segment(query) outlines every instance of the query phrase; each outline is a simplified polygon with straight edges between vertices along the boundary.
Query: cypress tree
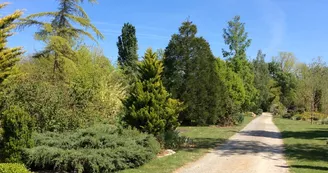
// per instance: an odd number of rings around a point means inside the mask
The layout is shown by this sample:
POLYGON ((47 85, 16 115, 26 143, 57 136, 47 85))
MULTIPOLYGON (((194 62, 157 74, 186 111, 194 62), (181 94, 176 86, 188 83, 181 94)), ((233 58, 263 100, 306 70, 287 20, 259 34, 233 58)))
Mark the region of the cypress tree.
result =
POLYGON ((177 100, 170 98, 170 94, 166 90, 162 82, 161 75, 163 71, 163 67, 162 62, 157 59, 157 54, 150 49, 148 49, 145 54, 144 59, 139 65, 138 71, 140 75, 133 88, 130 95, 124 102, 126 109, 126 114, 123 118, 123 121, 129 125, 138 129, 143 132, 146 132, 158 136, 166 131, 173 130, 179 125, 178 120, 178 115, 181 110, 181 103, 177 100))
POLYGON ((123 71, 125 75, 133 81, 136 77, 138 57, 137 51, 138 49, 136 34, 136 30, 134 26, 128 23, 125 23, 122 29, 122 33, 118 38, 117 46, 118 48, 118 62, 119 66, 123 71))
MULTIPOLYGON (((15 25, 12 23, 22 15, 22 11, 17 10, 14 13, 4 17, 0 18, 0 84, 7 78, 11 75, 15 73, 15 68, 14 68, 17 61, 19 61, 19 56, 23 53, 21 49, 22 48, 16 47, 18 48, 8 48, 7 45, 7 38, 11 36, 12 35, 11 30, 15 28, 15 25)), ((7 3, 2 3, 4 4, 0 4, 0 9, 1 9, 8 5, 7 3)))

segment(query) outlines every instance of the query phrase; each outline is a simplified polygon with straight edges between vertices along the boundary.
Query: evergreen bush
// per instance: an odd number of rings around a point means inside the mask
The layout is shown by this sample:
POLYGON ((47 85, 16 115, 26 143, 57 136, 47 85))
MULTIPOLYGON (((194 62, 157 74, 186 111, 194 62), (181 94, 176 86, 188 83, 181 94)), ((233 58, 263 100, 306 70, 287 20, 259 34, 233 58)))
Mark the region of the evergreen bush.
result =
POLYGON ((100 173, 115 172, 120 170, 137 167, 142 165, 155 157, 160 150, 160 145, 152 135, 144 134, 136 130, 128 129, 122 129, 109 125, 99 125, 85 129, 81 129, 74 132, 59 133, 49 132, 41 134, 35 134, 34 136, 36 147, 26 150, 25 155, 25 164, 34 170, 50 170, 62 172, 91 173, 100 173))
POLYGON ((15 163, 0 163, 0 173, 31 173, 30 171, 26 169, 24 165, 15 163))
POLYGON ((2 145, 1 153, 2 157, 1 158, 4 162, 11 163, 20 163, 22 158, 22 154, 24 149, 32 146, 33 142, 31 138, 33 129, 33 122, 29 115, 22 109, 16 106, 12 106, 7 110, 5 110, 2 114, 3 137, 1 147, 2 145))

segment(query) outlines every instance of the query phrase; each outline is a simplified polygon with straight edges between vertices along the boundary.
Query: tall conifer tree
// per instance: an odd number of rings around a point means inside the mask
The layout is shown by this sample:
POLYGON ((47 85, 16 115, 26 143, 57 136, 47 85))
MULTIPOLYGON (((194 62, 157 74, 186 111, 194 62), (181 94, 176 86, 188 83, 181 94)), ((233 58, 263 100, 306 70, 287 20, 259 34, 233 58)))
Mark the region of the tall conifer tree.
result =
POLYGON ((136 30, 134 26, 128 23, 125 23, 122 29, 122 33, 118 38, 117 46, 118 48, 118 63, 120 67, 127 76, 132 81, 136 78, 137 68, 138 56, 137 52, 138 48, 136 34, 136 30))
POLYGON ((222 86, 219 82, 218 77, 218 70, 215 62, 215 58, 212 53, 209 45, 204 38, 196 36, 197 32, 197 27, 190 21, 182 22, 182 25, 179 29, 179 33, 173 35, 165 51, 164 62, 164 79, 165 85, 172 94, 174 98, 178 98, 184 102, 187 108, 180 115, 180 120, 182 120, 184 124, 198 125, 215 124, 218 120, 218 116, 220 113, 222 105, 220 91, 222 86))
POLYGON ((148 49, 145 54, 144 59, 139 65, 139 70, 140 76, 133 88, 129 97, 124 102, 126 109, 126 115, 122 118, 127 124, 140 130, 144 132, 150 133, 156 136, 161 134, 166 131, 173 130, 179 125, 178 120, 178 115, 181 110, 181 103, 177 100, 170 98, 170 94, 166 90, 162 83, 161 75, 163 71, 163 67, 162 62, 157 59, 157 54, 150 49, 148 49))

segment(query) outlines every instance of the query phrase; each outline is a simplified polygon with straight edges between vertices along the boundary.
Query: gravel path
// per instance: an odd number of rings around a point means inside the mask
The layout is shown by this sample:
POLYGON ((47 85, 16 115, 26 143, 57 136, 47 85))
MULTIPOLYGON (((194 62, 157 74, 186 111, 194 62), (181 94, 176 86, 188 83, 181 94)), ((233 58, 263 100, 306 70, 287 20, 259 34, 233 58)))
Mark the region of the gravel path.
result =
POLYGON ((199 160, 189 164, 175 171, 177 173, 288 173, 288 167, 283 155, 283 142, 281 138, 281 135, 277 127, 272 123, 272 115, 268 113, 263 113, 263 115, 255 119, 242 130, 230 138, 226 143, 207 154, 199 160))

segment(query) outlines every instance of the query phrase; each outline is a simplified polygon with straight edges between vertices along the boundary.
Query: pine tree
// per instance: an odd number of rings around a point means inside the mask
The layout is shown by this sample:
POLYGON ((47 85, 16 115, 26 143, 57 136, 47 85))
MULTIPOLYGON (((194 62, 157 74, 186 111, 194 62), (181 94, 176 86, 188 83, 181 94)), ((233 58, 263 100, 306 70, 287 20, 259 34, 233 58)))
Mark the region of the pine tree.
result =
POLYGON ((180 120, 182 120, 184 124, 199 125, 215 124, 218 120, 218 118, 222 110, 222 105, 220 93, 222 85, 218 79, 218 70, 215 62, 215 58, 212 53, 209 45, 205 39, 200 37, 196 37, 197 27, 189 21, 185 21, 179 29, 179 34, 174 34, 171 39, 170 42, 165 51, 164 62, 164 71, 165 85, 173 95, 174 98, 177 98, 183 101, 187 107, 180 115, 180 120))
MULTIPOLYGON (((13 14, 0 18, 0 84, 7 78, 14 73, 15 73, 15 69, 14 68, 17 61, 19 61, 19 56, 23 53, 21 48, 8 48, 6 44, 7 44, 7 38, 11 36, 12 34, 10 31, 15 28, 15 25, 12 23, 22 15, 22 11, 16 10, 13 14)), ((8 5, 7 3, 2 3, 4 4, 0 4, 0 9, 1 9, 8 5)))
MULTIPOLYGON (((80 5, 85 0, 57 0, 59 4, 58 5, 58 11, 52 12, 44 12, 30 15, 25 18, 21 19, 19 24, 19 28, 22 29, 26 27, 35 26, 41 28, 35 34, 35 39, 46 43, 46 47, 42 51, 38 52, 33 56, 37 58, 42 57, 48 57, 53 54, 54 60, 53 69, 54 73, 58 72, 63 74, 63 64, 68 61, 76 61, 76 57, 74 56, 74 52, 72 48, 76 41, 77 41, 85 36, 95 41, 96 41, 92 34, 86 31, 86 29, 92 29, 99 39, 104 37, 91 22, 87 14, 80 5), (43 17, 50 17, 50 23, 42 21, 37 19, 43 17), (78 25, 84 28, 75 27, 78 25)), ((90 3, 95 3, 97 0, 89 0, 90 3)))
POLYGON ((229 47, 229 51, 222 50, 224 56, 227 60, 229 67, 242 78, 243 82, 246 92, 246 98, 242 108, 244 111, 252 109, 255 105, 255 101, 257 93, 257 91, 254 85, 254 76, 252 68, 252 64, 248 61, 246 53, 246 49, 250 46, 251 42, 248 38, 248 34, 245 30, 245 24, 240 22, 240 16, 235 16, 232 21, 228 21, 228 27, 223 30, 224 33, 223 36, 225 42, 229 47))
POLYGON ((118 38, 117 46, 118 48, 118 62, 119 66, 127 76, 131 80, 133 81, 136 77, 138 57, 137 51, 138 49, 136 34, 136 30, 134 26, 128 23, 125 23, 122 29, 122 33, 118 38))
POLYGON ((179 125, 178 120, 178 115, 181 110, 181 103, 177 100, 170 98, 170 94, 166 90, 162 83, 161 76, 163 71, 163 67, 162 62, 157 59, 157 55, 150 49, 148 49, 145 54, 144 59, 139 65, 139 70, 140 76, 134 86, 130 95, 124 102, 126 109, 126 114, 123 118, 123 121, 127 123, 127 124, 140 130, 157 136, 165 132, 166 131, 173 130, 179 125))

